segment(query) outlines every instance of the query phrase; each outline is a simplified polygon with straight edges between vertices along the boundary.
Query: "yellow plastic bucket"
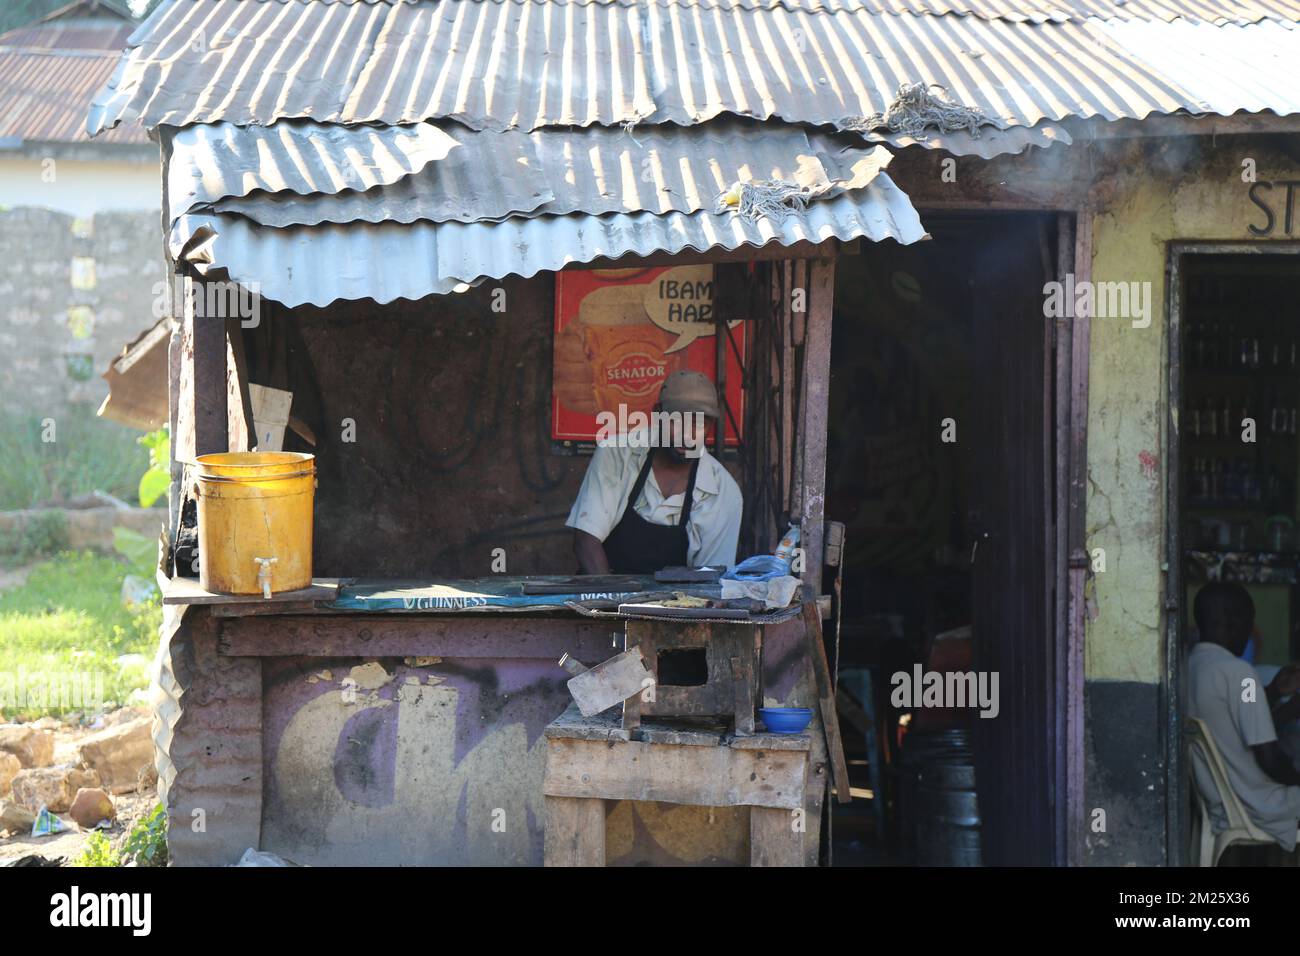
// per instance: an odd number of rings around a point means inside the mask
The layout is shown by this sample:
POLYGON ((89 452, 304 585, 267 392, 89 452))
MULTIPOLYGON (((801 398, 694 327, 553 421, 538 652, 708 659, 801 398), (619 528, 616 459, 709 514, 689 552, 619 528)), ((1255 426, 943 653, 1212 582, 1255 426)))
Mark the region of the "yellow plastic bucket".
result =
POLYGON ((265 595, 309 587, 312 574, 312 543, 315 472, 314 455, 288 452, 235 452, 197 456, 195 469, 200 561, 200 583, 205 590, 216 593, 265 595))

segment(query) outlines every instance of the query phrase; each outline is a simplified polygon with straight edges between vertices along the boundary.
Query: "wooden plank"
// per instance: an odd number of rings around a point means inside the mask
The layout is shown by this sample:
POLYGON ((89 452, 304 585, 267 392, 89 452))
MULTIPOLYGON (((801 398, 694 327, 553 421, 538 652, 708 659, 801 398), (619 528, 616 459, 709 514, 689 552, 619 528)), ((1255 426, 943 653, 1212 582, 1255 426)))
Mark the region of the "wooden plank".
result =
POLYGON ((709 607, 674 607, 645 603, 623 603, 618 606, 619 613, 623 614, 662 618, 666 620, 728 619, 738 621, 748 621, 751 616, 748 610, 731 608, 709 607))
POLYGON ((827 419, 829 407, 830 367, 835 259, 812 260, 808 271, 807 306, 808 310, 804 354, 804 381, 806 392, 802 409, 801 448, 802 452, 801 497, 802 508, 801 541, 806 563, 802 577, 808 597, 820 596, 824 555, 823 550, 827 439, 827 419))
POLYGON ((872 721, 864 709, 843 687, 838 687, 836 693, 837 709, 859 732, 868 737, 875 732, 872 721))
POLYGON ((733 736, 726 741, 727 745, 734 749, 810 751, 812 739, 809 734, 776 734, 768 732, 758 732, 748 736, 733 736))
POLYGON ((834 691, 822 639, 821 619, 816 602, 810 601, 803 604, 803 617, 810 660, 816 683, 819 705, 837 799, 842 805, 851 802, 850 784, 837 716, 834 691))
MULTIPOLYGON (((168 538, 169 574, 174 564, 170 556, 176 540, 185 493, 183 487, 185 466, 178 453, 181 432, 178 417, 182 395, 181 386, 183 345, 181 323, 173 319, 168 344, 168 379, 169 433, 172 437, 170 444, 171 460, 169 466, 171 480, 168 495, 168 538)), ((172 302, 168 308, 174 307, 172 302)))
POLYGON ((762 806, 794 809, 803 806, 806 753, 799 751, 755 751, 726 747, 663 745, 634 740, 619 743, 548 738, 548 760, 542 791, 548 796, 562 796, 655 801, 704 806, 762 806))
POLYGON ((639 731, 644 705, 642 694, 636 694, 623 701, 621 716, 621 731, 624 739, 628 739, 639 731))
MULTIPOLYGON (((334 612, 317 614, 239 618, 223 621, 221 653, 226 656, 281 657, 313 656, 317 657, 354 656, 383 657, 438 656, 473 659, 543 659, 552 664, 566 651, 583 656, 598 656, 610 647, 607 623, 580 618, 516 614, 452 616, 384 615, 334 612)), ((557 665, 553 670, 558 684, 565 672, 557 665)), ((257 605, 232 605, 228 607, 253 607, 257 605)))
MULTIPOLYGON (((631 739, 622 726, 621 717, 611 710, 585 718, 574 703, 561 715, 545 727, 544 734, 547 738, 588 740, 625 741, 631 739)), ((725 745, 728 739, 722 728, 713 729, 672 724, 662 721, 645 721, 640 726, 640 740, 650 743, 689 746, 707 746, 716 747, 725 745)))
POLYGON ((794 813, 790 810, 753 807, 750 812, 750 837, 751 845, 750 866, 755 867, 800 867, 804 865, 804 833, 794 813))
POLYGON ((259 603, 246 602, 236 603, 223 603, 206 605, 215 618, 234 618, 280 616, 288 614, 314 614, 331 613, 327 604, 322 604, 315 601, 279 601, 272 600, 259 603))
POLYGON ((305 588, 273 593, 271 599, 264 598, 261 594, 251 595, 220 594, 202 589, 198 579, 177 576, 171 579, 163 595, 162 603, 166 605, 273 604, 308 601, 315 602, 329 602, 336 598, 339 578, 313 578, 311 586, 305 588))
POLYGON ((256 441, 256 435, 251 406, 251 397, 241 327, 238 319, 226 318, 226 343, 227 357, 226 396, 228 450, 245 452, 251 450, 256 441))
POLYGON ((189 347, 181 359, 192 367, 190 400, 193 408, 193 455, 224 452, 228 449, 227 381, 227 340, 224 317, 207 314, 206 282, 194 281, 191 286, 194 294, 187 297, 185 312, 186 328, 189 333, 189 347))
POLYGON ((605 805, 602 799, 582 799, 547 796, 544 844, 544 865, 548 867, 603 867, 605 863, 605 805))
POLYGON ((723 729, 711 730, 677 726, 670 726, 662 723, 642 722, 639 740, 653 744, 680 746, 705 746, 716 747, 724 745, 726 738, 723 729))
POLYGON ((754 662, 751 655, 730 657, 730 664, 733 681, 733 692, 735 704, 735 733, 737 737, 753 735, 755 728, 755 699, 754 662))
POLYGON ((758 261, 780 261, 857 254, 859 250, 859 239, 844 241, 831 239, 818 243, 803 241, 786 246, 774 242, 758 248, 746 246, 736 250, 715 250, 699 253, 688 250, 676 253, 655 253, 645 257, 625 256, 615 260, 600 258, 587 263, 566 267, 566 271, 580 269, 633 268, 758 261))

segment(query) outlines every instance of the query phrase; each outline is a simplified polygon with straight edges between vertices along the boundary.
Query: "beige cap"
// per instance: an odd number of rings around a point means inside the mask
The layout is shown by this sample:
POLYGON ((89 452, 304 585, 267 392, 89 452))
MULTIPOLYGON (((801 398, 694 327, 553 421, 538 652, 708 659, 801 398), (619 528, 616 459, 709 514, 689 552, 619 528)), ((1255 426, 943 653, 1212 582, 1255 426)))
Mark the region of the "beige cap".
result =
POLYGON ((708 377, 697 371, 684 370, 673 373, 665 380, 660 393, 659 402, 664 412, 701 413, 716 419, 720 418, 721 414, 715 385, 708 377))

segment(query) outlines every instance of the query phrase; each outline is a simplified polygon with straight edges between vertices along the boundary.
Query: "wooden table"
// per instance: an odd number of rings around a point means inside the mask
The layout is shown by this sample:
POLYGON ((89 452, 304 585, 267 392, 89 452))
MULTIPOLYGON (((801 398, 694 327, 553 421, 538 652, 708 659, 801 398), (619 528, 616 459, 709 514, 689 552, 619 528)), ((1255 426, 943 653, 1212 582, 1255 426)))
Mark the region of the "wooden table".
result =
POLYGON ((655 801, 714 807, 750 806, 751 866, 804 866, 805 784, 811 739, 808 735, 760 733, 738 736, 730 731, 698 729, 665 719, 643 718, 634 739, 628 739, 617 707, 585 719, 574 705, 546 727, 547 763, 543 786, 546 806, 545 859, 546 866, 605 866, 605 800, 655 801))

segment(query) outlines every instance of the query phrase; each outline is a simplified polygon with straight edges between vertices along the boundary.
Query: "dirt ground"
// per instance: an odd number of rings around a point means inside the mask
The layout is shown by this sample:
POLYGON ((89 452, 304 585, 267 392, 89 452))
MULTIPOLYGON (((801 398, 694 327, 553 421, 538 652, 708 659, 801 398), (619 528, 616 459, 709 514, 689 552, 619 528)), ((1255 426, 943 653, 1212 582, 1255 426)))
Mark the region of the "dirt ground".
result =
MULTIPOLYGON (((65 865, 70 865, 82 852, 93 831, 81 829, 68 814, 57 814, 67 830, 47 836, 33 837, 28 833, 0 839, 0 866, 22 857, 34 854, 50 859, 61 857, 65 865)), ((103 831, 115 848, 119 848, 136 822, 151 811, 157 802, 156 786, 151 786, 145 791, 109 795, 117 812, 117 818, 113 825, 103 831)), ((76 762, 75 747, 78 740, 100 729, 90 725, 68 724, 46 716, 35 724, 55 733, 54 761, 56 765, 76 762)), ((127 708, 128 713, 117 712, 108 719, 115 720, 148 712, 141 708, 127 708)))

